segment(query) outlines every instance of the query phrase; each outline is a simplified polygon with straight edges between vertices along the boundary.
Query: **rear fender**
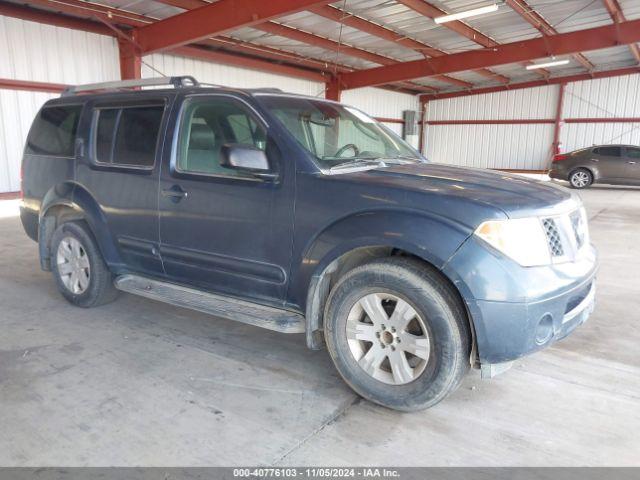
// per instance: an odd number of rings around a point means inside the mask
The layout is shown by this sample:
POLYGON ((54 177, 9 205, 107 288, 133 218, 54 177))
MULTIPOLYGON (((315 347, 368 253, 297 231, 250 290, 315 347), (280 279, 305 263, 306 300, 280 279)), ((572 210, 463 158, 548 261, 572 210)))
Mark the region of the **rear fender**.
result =
POLYGON ((106 263, 110 266, 116 266, 123 263, 107 224, 106 218, 98 203, 84 187, 72 182, 65 182, 54 187, 43 197, 39 221, 40 226, 38 239, 41 265, 43 269, 50 270, 50 244, 51 238, 58 225, 64 222, 74 220, 82 220, 87 223, 96 241, 106 263))

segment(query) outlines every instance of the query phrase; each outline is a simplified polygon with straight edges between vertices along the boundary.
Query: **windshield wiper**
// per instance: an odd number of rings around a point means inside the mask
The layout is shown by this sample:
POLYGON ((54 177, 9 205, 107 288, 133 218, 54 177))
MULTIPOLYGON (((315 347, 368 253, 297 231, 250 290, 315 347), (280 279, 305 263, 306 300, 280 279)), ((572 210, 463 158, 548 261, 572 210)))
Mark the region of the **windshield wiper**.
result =
POLYGON ((352 160, 340 163, 331 167, 330 170, 337 170, 356 167, 361 166, 375 166, 382 167, 386 166, 385 162, 381 159, 375 158, 357 158, 352 160))

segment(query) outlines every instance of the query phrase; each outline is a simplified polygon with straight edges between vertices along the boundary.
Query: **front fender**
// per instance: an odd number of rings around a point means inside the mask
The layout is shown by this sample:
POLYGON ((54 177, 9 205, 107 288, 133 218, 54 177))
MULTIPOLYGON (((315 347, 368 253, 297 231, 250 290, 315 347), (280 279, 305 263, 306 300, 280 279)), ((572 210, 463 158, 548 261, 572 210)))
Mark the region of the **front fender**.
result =
POLYGON ((385 247, 404 251, 422 259, 440 269, 471 233, 469 228, 443 217, 422 211, 389 209, 361 212, 339 219, 326 227, 310 240, 294 265, 299 265, 292 274, 289 299, 292 303, 299 306, 307 313, 308 333, 317 328, 323 301, 316 302, 318 296, 324 296, 322 281, 323 274, 332 263, 346 254, 367 247, 385 247))

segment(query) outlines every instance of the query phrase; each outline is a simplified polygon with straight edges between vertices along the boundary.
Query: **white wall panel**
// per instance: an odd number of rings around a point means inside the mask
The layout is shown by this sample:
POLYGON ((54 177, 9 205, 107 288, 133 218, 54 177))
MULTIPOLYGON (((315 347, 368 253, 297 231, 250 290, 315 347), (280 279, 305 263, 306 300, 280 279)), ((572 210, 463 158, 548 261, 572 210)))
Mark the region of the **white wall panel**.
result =
POLYGON ((571 123, 563 125, 560 136, 561 147, 561 151, 568 152, 578 149, 594 145, 605 144, 623 144, 640 145, 640 123, 571 123))
POLYGON ((0 16, 0 77, 20 80, 70 84, 87 83, 119 79, 119 62, 117 44, 115 38, 7 17, 0 16))
POLYGON ((599 118, 614 117, 640 117, 640 74, 598 79, 572 83, 568 84, 565 93, 563 113, 564 118, 586 118, 595 117, 599 118))
POLYGON ((20 185, 19 172, 25 140, 34 117, 44 102, 58 95, 48 93, 6 90, 0 90, 0 192, 6 192, 19 191, 20 185))
POLYGON ((553 134, 553 125, 545 124, 511 124, 507 125, 429 125, 426 129, 426 157, 435 162, 482 168, 526 169, 543 169, 550 159, 553 134))
POLYGON ((323 96, 324 90, 324 84, 308 80, 295 78, 225 65, 213 63, 191 58, 165 54, 154 54, 143 58, 148 65, 143 64, 142 73, 143 78, 158 76, 162 74, 169 76, 188 75, 194 76, 198 81, 225 86, 241 88, 279 88, 288 92, 314 96, 323 96))
POLYGON ((343 91, 341 100, 342 102, 356 107, 374 117, 384 117, 388 118, 401 119, 403 110, 411 110, 418 111, 420 107, 418 97, 413 95, 405 94, 377 88, 362 88, 358 89, 343 91))
POLYGON ((469 96, 430 101, 427 108, 427 120, 472 120, 493 119, 497 120, 514 119, 545 119, 554 118, 558 92, 558 86, 548 86, 469 96))

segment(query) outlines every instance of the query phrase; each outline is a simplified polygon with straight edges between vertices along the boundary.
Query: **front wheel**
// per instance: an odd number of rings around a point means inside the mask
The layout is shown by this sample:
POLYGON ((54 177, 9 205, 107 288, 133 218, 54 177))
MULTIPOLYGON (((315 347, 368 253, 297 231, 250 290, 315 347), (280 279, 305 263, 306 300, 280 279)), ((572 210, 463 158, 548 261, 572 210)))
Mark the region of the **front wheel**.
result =
POLYGON ((589 170, 582 168, 580 168, 575 170, 570 174, 569 179, 570 185, 574 188, 578 189, 582 189, 590 186, 593 182, 593 176, 589 170))
POLYGON ((455 389, 470 366, 470 331, 465 311, 456 292, 434 268, 420 262, 404 258, 387 258, 363 265, 348 272, 333 289, 328 300, 325 316, 325 336, 329 352, 341 376, 359 394, 369 400, 392 409, 407 411, 424 409, 436 404, 455 389))

